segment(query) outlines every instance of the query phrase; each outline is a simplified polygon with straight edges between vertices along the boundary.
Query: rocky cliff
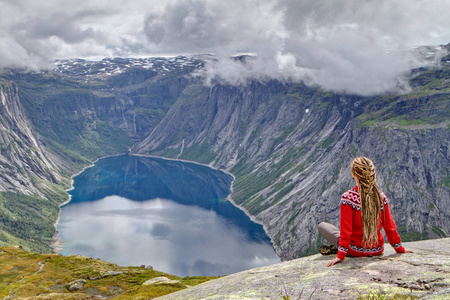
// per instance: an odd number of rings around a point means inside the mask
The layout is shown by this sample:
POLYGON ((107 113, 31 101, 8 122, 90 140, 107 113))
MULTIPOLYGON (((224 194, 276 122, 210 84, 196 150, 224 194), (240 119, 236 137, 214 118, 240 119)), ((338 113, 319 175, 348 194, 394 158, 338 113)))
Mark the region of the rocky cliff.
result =
POLYGON ((198 60, 178 62, 177 67, 173 67, 171 61, 155 59, 147 60, 119 59, 92 62, 81 60, 63 61, 58 63, 53 71, 38 73, 18 73, 12 72, 5 76, 18 84, 20 99, 31 119, 35 130, 46 140, 46 148, 51 152, 53 161, 65 170, 72 174, 99 157, 128 151, 129 147, 147 137, 189 82, 184 76, 198 60))
POLYGON ((47 159, 43 148, 39 138, 33 130, 30 122, 18 96, 18 86, 14 83, 0 79, 0 165, 1 169, 0 176, 0 191, 10 191, 19 192, 29 195, 38 195, 43 196, 41 182, 42 181, 53 183, 58 183, 61 178, 56 167, 47 159))
POLYGON ((59 168, 48 158, 48 154, 43 146, 40 136, 34 131, 26 111, 23 107, 18 96, 18 87, 15 83, 0 79, 0 245, 11 244, 21 245, 26 249, 33 249, 37 251, 50 251, 49 243, 55 231, 54 224, 58 214, 58 203, 66 200, 67 196, 62 187, 67 186, 67 182, 60 174, 59 168))
MULTIPOLYGON (((79 60, 59 61, 53 71, 31 74, 11 73, 5 76, 17 83, 20 100, 32 122, 32 126, 40 135, 50 158, 70 175, 100 156, 128 151, 196 161, 229 171, 235 175, 232 197, 235 203, 264 225, 281 259, 291 259, 314 252, 322 241, 315 228, 321 220, 338 224, 340 194, 353 186, 348 169, 353 156, 364 155, 373 159, 378 168, 380 185, 390 199, 393 212, 403 239, 409 240, 447 236, 450 231, 449 214, 450 192, 449 156, 450 74, 448 57, 443 57, 441 67, 415 70, 411 74, 411 93, 404 95, 385 95, 370 97, 333 93, 316 87, 275 81, 251 82, 244 86, 232 86, 214 82, 206 87, 199 77, 191 76, 209 57, 179 57, 171 58, 129 59, 107 59, 97 62, 79 60)), ((29 157, 21 157, 19 161, 30 161, 29 157)))
POLYGON ((408 95, 388 95, 381 97, 363 97, 333 94, 316 88, 275 82, 263 83, 256 82, 244 87, 234 87, 217 84, 211 87, 191 86, 183 92, 164 118, 147 138, 134 149, 139 152, 201 161, 215 167, 226 169, 235 175, 233 200, 263 223, 281 258, 290 259, 315 251, 321 242, 316 227, 322 220, 338 224, 340 194, 354 185, 349 172, 349 164, 354 156, 363 155, 373 159, 378 168, 380 185, 389 197, 399 229, 405 240, 445 236, 450 229, 448 204, 450 200, 448 178, 449 154, 448 150, 450 137, 449 127, 450 92, 448 80, 448 69, 443 69, 444 79, 435 80, 442 70, 429 70, 416 75, 411 84, 417 83, 416 89, 408 95))

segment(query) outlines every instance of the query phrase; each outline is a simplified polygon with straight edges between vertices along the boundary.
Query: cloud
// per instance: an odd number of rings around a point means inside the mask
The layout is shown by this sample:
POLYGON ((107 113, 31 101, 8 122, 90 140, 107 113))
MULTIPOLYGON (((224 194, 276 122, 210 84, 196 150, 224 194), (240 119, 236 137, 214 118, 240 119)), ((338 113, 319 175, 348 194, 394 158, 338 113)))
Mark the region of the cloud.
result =
POLYGON ((437 45, 450 43, 450 20, 446 12, 450 11, 450 3, 445 0, 424 1, 352 0, 345 1, 337 0, 250 0, 246 1, 192 0, 129 0, 125 6, 121 1, 94 0, 75 5, 73 1, 63 0, 34 1, 30 0, 3 1, 0 16, 0 68, 14 67, 37 69, 45 66, 54 58, 122 56, 152 56, 162 54, 214 53, 219 60, 209 63, 203 74, 210 80, 218 79, 234 84, 243 84, 249 80, 278 79, 288 81, 303 81, 337 91, 367 95, 391 91, 399 91, 407 88, 404 76, 410 68, 419 66, 424 63, 412 55, 411 48, 415 45, 437 45), (245 63, 229 59, 230 55, 244 52, 256 55, 245 63))

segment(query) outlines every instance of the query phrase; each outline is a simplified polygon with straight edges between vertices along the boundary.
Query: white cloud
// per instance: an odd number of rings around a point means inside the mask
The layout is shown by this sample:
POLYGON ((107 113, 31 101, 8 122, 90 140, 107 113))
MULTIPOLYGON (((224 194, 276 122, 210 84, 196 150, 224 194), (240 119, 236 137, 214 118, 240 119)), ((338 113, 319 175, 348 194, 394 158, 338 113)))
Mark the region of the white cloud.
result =
POLYGON ((35 1, 31 0, 1 1, 2 9, 0 13, 0 68, 17 67, 32 69, 41 68, 54 58, 156 55, 160 53, 215 53, 220 61, 210 65, 205 71, 211 80, 215 78, 238 84, 250 79, 304 80, 333 90, 364 94, 371 94, 398 89, 404 85, 402 77, 411 67, 421 65, 407 50, 413 46, 422 44, 437 45, 450 43, 450 20, 447 13, 450 9, 450 2, 445 0, 424 1, 354 0, 349 1, 333 0, 250 0, 246 1, 230 0, 157 0, 147 1, 143 0, 117 1, 96 0, 80 2, 61 0, 35 1), (245 64, 230 61, 227 57, 240 52, 256 53, 256 57, 245 64))

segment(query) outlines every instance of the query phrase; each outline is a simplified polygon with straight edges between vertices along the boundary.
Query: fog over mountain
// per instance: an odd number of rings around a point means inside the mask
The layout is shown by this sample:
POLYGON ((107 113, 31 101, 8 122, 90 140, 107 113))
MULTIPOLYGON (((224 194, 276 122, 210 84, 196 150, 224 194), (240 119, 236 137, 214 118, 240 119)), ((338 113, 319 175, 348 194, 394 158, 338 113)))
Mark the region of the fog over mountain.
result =
MULTIPOLYGON (((302 81, 336 91, 366 95, 378 94, 388 91, 408 91, 408 85, 404 77, 410 69, 435 62, 421 60, 410 50, 417 45, 436 45, 447 44, 450 40, 449 1, 442 0, 426 1, 340 1, 335 0, 303 1, 294 0, 240 1, 197 0, 175 1, 152 0, 110 1, 100 0, 75 2, 66 0, 33 1, 29 0, 1 0, 0 23, 0 69, 19 68, 34 70, 46 68, 54 59, 150 56, 201 53, 211 53, 216 55, 218 61, 211 61, 200 75, 206 76, 207 82, 216 79, 232 84, 239 85, 253 79, 262 80, 275 79, 292 82, 302 81), (254 56, 243 64, 228 58, 239 53, 250 53, 254 56)), ((433 48, 434 54, 439 57, 441 48, 433 48)))

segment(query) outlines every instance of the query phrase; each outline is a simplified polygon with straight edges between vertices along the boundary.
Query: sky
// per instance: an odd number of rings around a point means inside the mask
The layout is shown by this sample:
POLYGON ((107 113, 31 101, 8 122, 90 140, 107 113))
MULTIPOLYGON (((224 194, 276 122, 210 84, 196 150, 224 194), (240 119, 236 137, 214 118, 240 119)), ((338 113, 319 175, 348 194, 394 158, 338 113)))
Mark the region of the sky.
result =
POLYGON ((441 45, 450 43, 450 0, 220 0, 88 0, 0 0, 0 69, 15 68, 38 70, 45 68, 56 59, 76 58, 99 59, 106 57, 139 57, 190 54, 215 54, 219 61, 210 64, 202 71, 207 83, 216 78, 231 84, 244 84, 250 80, 265 80, 276 79, 288 82, 303 82, 339 92, 370 95, 393 91, 408 91, 405 76, 411 68, 430 64, 413 55, 412 48, 421 45, 441 45), (229 59, 233 54, 250 53, 255 56, 244 64, 229 59))

